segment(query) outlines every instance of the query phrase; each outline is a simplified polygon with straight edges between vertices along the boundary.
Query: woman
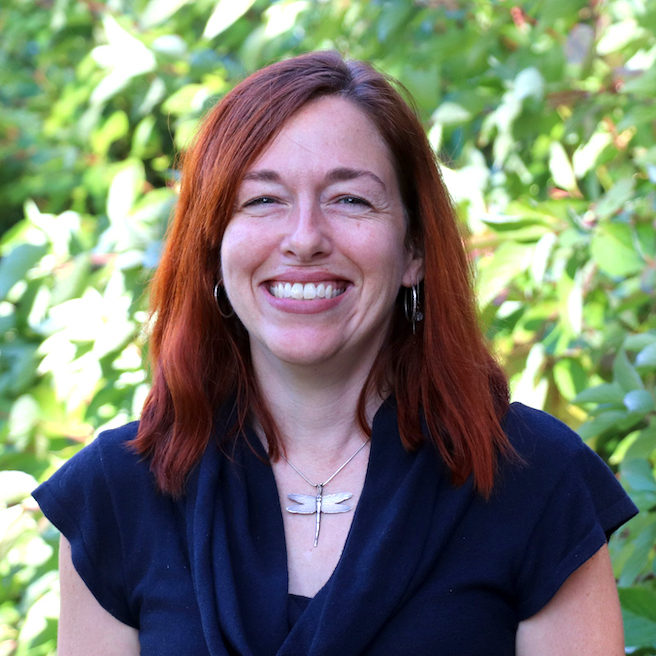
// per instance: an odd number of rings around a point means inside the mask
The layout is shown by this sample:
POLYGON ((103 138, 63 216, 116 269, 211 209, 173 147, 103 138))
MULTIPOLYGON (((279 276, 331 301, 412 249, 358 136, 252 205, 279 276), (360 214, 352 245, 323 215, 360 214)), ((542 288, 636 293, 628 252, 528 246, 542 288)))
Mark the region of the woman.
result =
POLYGON ((566 426, 545 414, 508 402, 506 380, 486 349, 477 324, 467 264, 454 214, 419 121, 386 79, 367 65, 324 52, 305 55, 263 69, 235 88, 214 108, 185 160, 180 202, 152 288, 152 338, 153 386, 140 422, 103 434, 34 493, 47 516, 62 530, 60 656, 83 654, 389 655, 624 654, 621 620, 605 538, 637 511, 605 466, 566 426))

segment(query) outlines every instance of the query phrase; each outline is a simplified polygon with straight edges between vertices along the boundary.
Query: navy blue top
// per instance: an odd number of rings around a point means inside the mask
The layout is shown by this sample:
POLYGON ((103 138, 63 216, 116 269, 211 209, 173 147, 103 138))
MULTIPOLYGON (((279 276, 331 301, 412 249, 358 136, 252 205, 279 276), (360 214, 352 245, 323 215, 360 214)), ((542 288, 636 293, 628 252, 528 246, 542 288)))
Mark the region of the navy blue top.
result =
POLYGON ((394 403, 387 401, 374 419, 370 459, 363 489, 344 550, 332 577, 313 599, 290 609, 283 521, 274 476, 259 441, 249 436, 260 458, 240 439, 232 461, 211 445, 189 477, 186 495, 178 502, 157 492, 147 462, 124 446, 136 433, 137 423, 103 433, 33 493, 46 515, 71 542, 74 566, 101 605, 122 622, 139 629, 142 656, 358 656, 440 656, 514 655, 517 623, 535 614, 549 601, 567 577, 603 545, 607 535, 638 512, 608 468, 568 427, 545 413, 513 403, 503 426, 524 463, 502 461, 494 493, 488 502, 473 490, 471 480, 456 489, 432 445, 408 454, 400 443, 394 403))

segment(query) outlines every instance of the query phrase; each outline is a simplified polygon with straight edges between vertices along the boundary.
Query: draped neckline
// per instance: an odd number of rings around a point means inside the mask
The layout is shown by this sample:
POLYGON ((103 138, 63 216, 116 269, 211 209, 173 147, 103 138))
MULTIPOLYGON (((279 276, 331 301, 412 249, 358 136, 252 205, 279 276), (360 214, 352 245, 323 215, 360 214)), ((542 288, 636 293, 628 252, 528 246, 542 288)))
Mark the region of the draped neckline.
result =
POLYGON ((441 485, 449 485, 448 476, 440 476, 434 450, 425 446, 410 454, 403 448, 398 431, 395 401, 389 398, 381 405, 373 421, 371 451, 363 489, 340 559, 328 582, 313 597, 290 631, 287 613, 288 589, 287 557, 282 514, 277 487, 264 447, 252 430, 238 440, 231 460, 210 446, 189 481, 185 505, 188 544, 192 574, 209 651, 212 656, 235 654, 242 656, 323 656, 338 653, 342 656, 360 655, 389 617, 410 597, 432 564, 437 551, 424 547, 436 540, 433 515, 441 485))

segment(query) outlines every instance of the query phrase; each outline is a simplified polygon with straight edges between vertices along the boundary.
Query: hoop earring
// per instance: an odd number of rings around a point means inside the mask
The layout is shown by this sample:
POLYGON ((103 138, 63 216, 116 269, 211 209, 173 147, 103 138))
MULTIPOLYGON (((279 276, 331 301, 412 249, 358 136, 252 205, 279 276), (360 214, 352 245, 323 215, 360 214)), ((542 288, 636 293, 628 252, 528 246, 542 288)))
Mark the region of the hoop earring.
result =
POLYGON ((420 309, 418 285, 414 284, 409 288, 405 288, 404 303, 404 311, 406 320, 412 324, 412 332, 414 336, 416 333, 416 323, 423 320, 424 316, 420 309))
POLYGON ((227 314, 222 311, 221 306, 220 294, 222 279, 214 284, 213 293, 216 303, 219 314, 225 319, 230 319, 235 315, 234 308, 233 309, 229 302, 226 295, 226 300, 230 306, 230 312, 227 314))

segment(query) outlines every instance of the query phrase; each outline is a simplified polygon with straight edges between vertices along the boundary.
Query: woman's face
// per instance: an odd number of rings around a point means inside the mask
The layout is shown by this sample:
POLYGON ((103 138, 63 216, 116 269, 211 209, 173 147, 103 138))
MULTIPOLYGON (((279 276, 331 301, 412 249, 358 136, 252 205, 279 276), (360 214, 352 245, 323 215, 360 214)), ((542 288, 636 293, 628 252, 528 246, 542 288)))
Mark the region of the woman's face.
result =
POLYGON ((221 249, 222 277, 229 300, 249 333, 254 362, 261 356, 299 365, 316 365, 333 359, 349 367, 365 358, 371 362, 382 345, 400 286, 417 283, 422 261, 404 248, 406 225, 397 179, 385 143, 367 116, 351 102, 337 97, 328 97, 312 102, 291 118, 245 176, 238 192, 235 212, 226 229, 221 249))

